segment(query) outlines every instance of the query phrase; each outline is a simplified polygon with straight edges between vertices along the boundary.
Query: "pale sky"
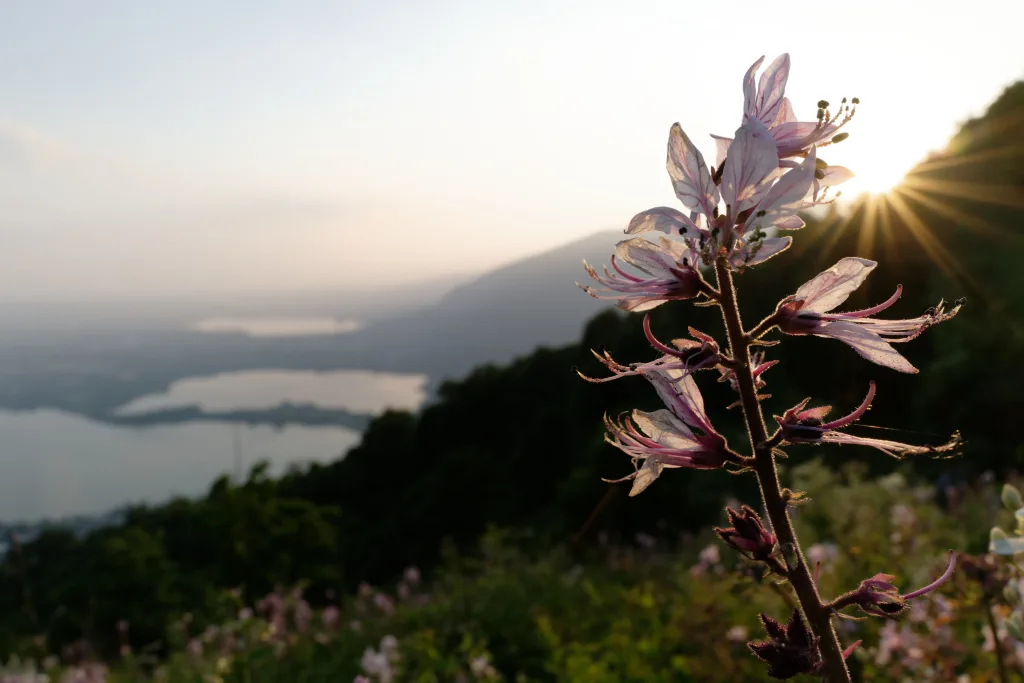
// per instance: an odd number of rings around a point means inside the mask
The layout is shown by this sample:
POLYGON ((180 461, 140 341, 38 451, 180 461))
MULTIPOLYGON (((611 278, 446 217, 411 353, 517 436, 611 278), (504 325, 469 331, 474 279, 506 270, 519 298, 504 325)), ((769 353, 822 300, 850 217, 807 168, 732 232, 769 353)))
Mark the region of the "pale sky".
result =
POLYGON ((847 140, 824 157, 860 174, 847 191, 883 189, 1024 73, 1024 3, 1012 1, 698 2, 371 0, 360 2, 221 0, 34 0, 0 6, 0 300, 67 299, 330 288, 367 289, 457 272, 475 272, 603 230, 623 227, 636 211, 676 203, 663 165, 669 126, 677 120, 713 161, 710 132, 730 135, 740 121, 742 73, 761 54, 792 53, 793 64, 788 91, 800 118, 812 119, 817 100, 857 96, 863 101, 847 140))

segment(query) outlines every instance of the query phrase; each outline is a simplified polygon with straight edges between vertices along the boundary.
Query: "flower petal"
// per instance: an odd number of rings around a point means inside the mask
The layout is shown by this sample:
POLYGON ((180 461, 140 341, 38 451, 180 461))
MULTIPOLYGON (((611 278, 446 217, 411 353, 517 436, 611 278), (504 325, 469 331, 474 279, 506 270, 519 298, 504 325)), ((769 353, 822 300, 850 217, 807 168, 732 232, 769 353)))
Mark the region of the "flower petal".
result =
POLYGON ((729 153, 722 179, 722 196, 734 216, 749 208, 755 206, 768 189, 778 167, 779 160, 775 145, 765 126, 756 120, 748 119, 737 131, 734 139, 729 148, 729 153))
POLYGON ((631 497, 638 495, 648 488, 660 475, 665 465, 654 458, 646 458, 643 464, 637 471, 633 477, 633 483, 630 491, 628 495, 631 497))
POLYGON ((855 322, 840 321, 829 323, 816 332, 816 336, 830 337, 840 340, 852 348, 862 357, 872 362, 897 371, 912 374, 919 372, 908 360, 901 355, 887 342, 876 334, 855 322))
POLYGON ((783 237, 765 238, 750 245, 746 245, 736 250, 730 258, 730 263, 736 268, 756 265, 763 262, 787 249, 791 245, 793 238, 789 236, 783 237))
POLYGON ((875 261, 848 256, 800 287, 794 297, 803 304, 800 309, 801 313, 807 312, 824 313, 833 309, 845 301, 853 291, 858 288, 877 265, 875 261))
POLYGON ((638 237, 620 242, 616 245, 615 256, 623 260, 644 272, 656 278, 674 278, 672 269, 677 267, 677 262, 671 255, 658 246, 643 238, 638 237))
POLYGON ((633 410, 632 417, 635 423, 649 438, 663 446, 671 448, 682 449, 691 448, 697 445, 693 433, 686 424, 680 420, 668 410, 662 409, 652 412, 633 410))
POLYGON ((779 221, 795 214, 804 204, 804 199, 811 190, 816 170, 816 151, 813 147, 804 162, 797 167, 784 173, 757 205, 757 212, 747 220, 747 226, 758 225, 765 228, 775 225, 779 221))
POLYGON ((781 220, 775 224, 775 227, 780 230, 797 230, 804 227, 805 223, 801 217, 795 215, 781 220))
POLYGON ((766 57, 762 56, 754 62, 745 74, 743 83, 744 103, 744 112, 751 112, 755 107, 756 87, 754 78, 757 70, 763 62, 766 57))
POLYGON ((835 186, 845 182, 855 177, 855 174, 846 167, 838 166, 829 166, 823 172, 824 177, 818 181, 823 186, 835 186))
POLYGON ((674 190, 681 203, 688 208, 699 211, 710 218, 719 202, 719 192, 701 153, 687 136, 678 123, 671 127, 667 158, 667 168, 673 183, 674 190))
POLYGON ((654 230, 673 235, 684 235, 697 238, 702 232, 694 222, 685 214, 675 209, 667 207, 657 207, 637 214, 630 222, 625 234, 639 234, 654 230))
POLYGON ((733 139, 713 134, 710 136, 716 141, 716 167, 720 167, 726 158, 733 139))
POLYGON ((781 107, 790 68, 790 56, 785 53, 775 59, 767 68, 761 76, 758 85, 758 90, 752 111, 748 106, 747 114, 754 116, 767 126, 773 124, 781 107))

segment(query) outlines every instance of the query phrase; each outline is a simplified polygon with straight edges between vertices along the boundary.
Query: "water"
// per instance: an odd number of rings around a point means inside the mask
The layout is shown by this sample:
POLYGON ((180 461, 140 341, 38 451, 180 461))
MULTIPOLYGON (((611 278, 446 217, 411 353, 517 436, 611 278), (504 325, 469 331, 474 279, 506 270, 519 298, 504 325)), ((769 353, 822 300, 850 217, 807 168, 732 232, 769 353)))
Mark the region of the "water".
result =
POLYGON ((255 317, 253 318, 213 318, 205 319, 191 325, 190 329, 202 332, 219 333, 241 333, 255 337, 299 336, 349 333, 362 329, 362 324, 357 321, 349 319, 338 319, 331 317, 255 317))
POLYGON ((277 473, 293 463, 334 460, 359 441, 359 433, 340 427, 290 426, 280 430, 267 426, 248 426, 223 423, 193 423, 137 428, 112 427, 62 412, 45 410, 23 413, 0 412, 0 521, 15 521, 101 513, 128 502, 160 502, 174 495, 200 495, 219 475, 236 470, 236 442, 243 474, 257 460, 268 459, 277 473))
POLYGON ((207 377, 183 379, 172 384, 166 392, 140 397, 119 408, 118 414, 134 414, 167 408, 196 404, 208 411, 271 408, 285 401, 293 403, 310 403, 327 408, 339 408, 362 413, 379 413, 389 408, 402 409, 416 409, 425 401, 427 377, 423 375, 386 373, 354 370, 323 372, 261 370, 224 373, 207 377))

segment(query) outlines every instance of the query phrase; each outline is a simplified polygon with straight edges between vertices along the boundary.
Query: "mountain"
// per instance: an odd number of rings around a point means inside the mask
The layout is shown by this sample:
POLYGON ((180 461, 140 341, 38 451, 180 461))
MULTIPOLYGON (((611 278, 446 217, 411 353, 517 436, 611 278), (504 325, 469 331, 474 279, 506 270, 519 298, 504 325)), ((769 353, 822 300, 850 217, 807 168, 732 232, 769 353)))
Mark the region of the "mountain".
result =
POLYGON ((170 383, 183 378, 254 369, 310 370, 319 371, 354 369, 428 374, 434 386, 442 379, 460 377, 479 364, 505 362, 541 346, 566 344, 578 339, 585 321, 608 305, 586 295, 573 284, 587 277, 580 261, 584 258, 596 264, 605 263, 623 234, 610 230, 505 266, 452 289, 428 305, 423 292, 410 295, 408 304, 389 292, 386 309, 365 317, 367 326, 348 334, 295 337, 253 337, 238 333, 203 333, 177 327, 131 329, 69 324, 68 328, 6 338, 0 344, 0 409, 57 408, 101 419, 132 398, 165 390, 170 383))
POLYGON ((503 363, 541 346, 562 345, 577 340, 586 321, 610 304, 589 297, 573 283, 588 279, 581 260, 597 264, 606 263, 623 233, 616 231, 605 231, 497 269, 452 290, 437 305, 378 322, 353 335, 343 343, 361 344, 360 361, 364 367, 400 368, 425 372, 435 379, 461 376, 480 363, 503 363))

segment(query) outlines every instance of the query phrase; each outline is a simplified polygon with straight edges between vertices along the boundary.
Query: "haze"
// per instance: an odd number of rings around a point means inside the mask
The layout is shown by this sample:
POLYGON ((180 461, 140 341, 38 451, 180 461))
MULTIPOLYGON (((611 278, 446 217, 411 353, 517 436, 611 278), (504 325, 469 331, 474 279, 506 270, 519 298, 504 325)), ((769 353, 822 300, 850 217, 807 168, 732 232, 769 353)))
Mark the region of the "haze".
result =
POLYGON ((1004 86, 1024 74, 1020 5, 994 0, 959 3, 700 3, 673 1, 638 3, 556 2, 166 2, 43 0, 4 4, 0 28, 0 299, 24 301, 168 296, 321 289, 372 290, 442 275, 477 272, 603 229, 621 228, 637 210, 675 202, 663 166, 668 126, 677 119, 713 158, 708 132, 730 134, 739 122, 742 73, 756 57, 790 51, 794 64, 789 93, 801 117, 812 117, 816 100, 858 95, 864 103, 849 130, 857 143, 835 149, 828 161, 850 165, 860 176, 847 191, 884 190, 930 150, 940 148, 959 122, 982 111, 1004 86))

